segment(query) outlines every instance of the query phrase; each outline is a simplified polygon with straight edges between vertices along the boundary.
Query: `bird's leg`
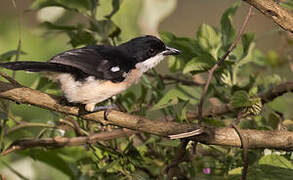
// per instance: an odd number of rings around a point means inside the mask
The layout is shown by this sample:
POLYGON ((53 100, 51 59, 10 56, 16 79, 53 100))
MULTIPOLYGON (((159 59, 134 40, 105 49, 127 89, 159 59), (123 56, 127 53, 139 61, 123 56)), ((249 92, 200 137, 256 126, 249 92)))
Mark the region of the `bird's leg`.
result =
POLYGON ((92 103, 90 104, 86 104, 85 109, 87 110, 85 111, 91 112, 95 112, 104 111, 104 120, 108 120, 107 116, 108 116, 110 110, 116 110, 120 111, 119 110, 118 106, 114 104, 102 106, 96 106, 96 104, 92 103))

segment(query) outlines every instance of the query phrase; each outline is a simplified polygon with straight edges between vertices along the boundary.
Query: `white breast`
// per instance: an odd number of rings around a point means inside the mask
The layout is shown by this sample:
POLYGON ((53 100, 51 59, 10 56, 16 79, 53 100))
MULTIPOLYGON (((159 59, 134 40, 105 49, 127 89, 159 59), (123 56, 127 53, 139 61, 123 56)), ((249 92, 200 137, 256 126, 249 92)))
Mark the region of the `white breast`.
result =
POLYGON ((143 73, 154 67, 160 62, 164 59, 164 55, 161 53, 144 61, 136 64, 136 68, 140 70, 143 73))
POLYGON ((92 76, 88 77, 84 82, 76 81, 71 74, 65 73, 59 74, 56 78, 60 84, 63 92, 67 100, 71 102, 75 102, 85 104, 95 104, 103 101, 113 96, 121 93, 131 86, 133 83, 137 83, 142 75, 141 71, 133 70, 129 73, 128 73, 124 81, 118 83, 114 83, 110 81, 97 80, 92 76))

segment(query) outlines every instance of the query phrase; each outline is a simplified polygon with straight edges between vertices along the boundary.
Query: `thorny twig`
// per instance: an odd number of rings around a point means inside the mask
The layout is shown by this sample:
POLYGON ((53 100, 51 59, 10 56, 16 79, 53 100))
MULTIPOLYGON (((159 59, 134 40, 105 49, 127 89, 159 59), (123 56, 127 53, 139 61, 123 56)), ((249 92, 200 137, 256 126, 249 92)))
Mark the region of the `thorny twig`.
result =
POLYGON ((211 80, 213 76, 214 71, 221 65, 232 51, 236 46, 239 41, 240 41, 241 37, 245 30, 248 23, 249 17, 251 16, 252 12, 252 6, 250 6, 249 10, 240 30, 239 31, 236 38, 229 48, 225 53, 221 59, 209 70, 208 78, 203 90, 198 107, 198 125, 201 126, 202 124, 202 114, 203 104, 209 87, 211 80))

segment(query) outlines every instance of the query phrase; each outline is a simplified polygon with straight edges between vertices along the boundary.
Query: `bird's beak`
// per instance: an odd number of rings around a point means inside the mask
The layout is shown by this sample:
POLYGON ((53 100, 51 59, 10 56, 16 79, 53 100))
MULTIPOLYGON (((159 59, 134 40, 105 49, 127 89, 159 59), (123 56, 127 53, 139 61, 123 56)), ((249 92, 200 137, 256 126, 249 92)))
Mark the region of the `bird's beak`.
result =
POLYGON ((163 53, 163 55, 167 56, 168 55, 177 55, 181 53, 180 51, 174 48, 173 48, 166 46, 166 49, 163 53))

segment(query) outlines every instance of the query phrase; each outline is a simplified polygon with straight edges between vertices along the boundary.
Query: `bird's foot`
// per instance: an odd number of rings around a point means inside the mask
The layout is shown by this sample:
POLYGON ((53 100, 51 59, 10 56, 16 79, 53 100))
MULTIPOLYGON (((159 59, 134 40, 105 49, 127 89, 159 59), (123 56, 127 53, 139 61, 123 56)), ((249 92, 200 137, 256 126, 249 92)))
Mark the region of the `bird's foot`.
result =
POLYGON ((108 115, 111 110, 115 110, 119 111, 120 110, 117 105, 113 104, 111 105, 99 106, 95 106, 94 104, 94 106, 90 104, 87 104, 85 107, 86 111, 91 112, 91 113, 94 112, 104 111, 104 120, 108 120, 108 115))

